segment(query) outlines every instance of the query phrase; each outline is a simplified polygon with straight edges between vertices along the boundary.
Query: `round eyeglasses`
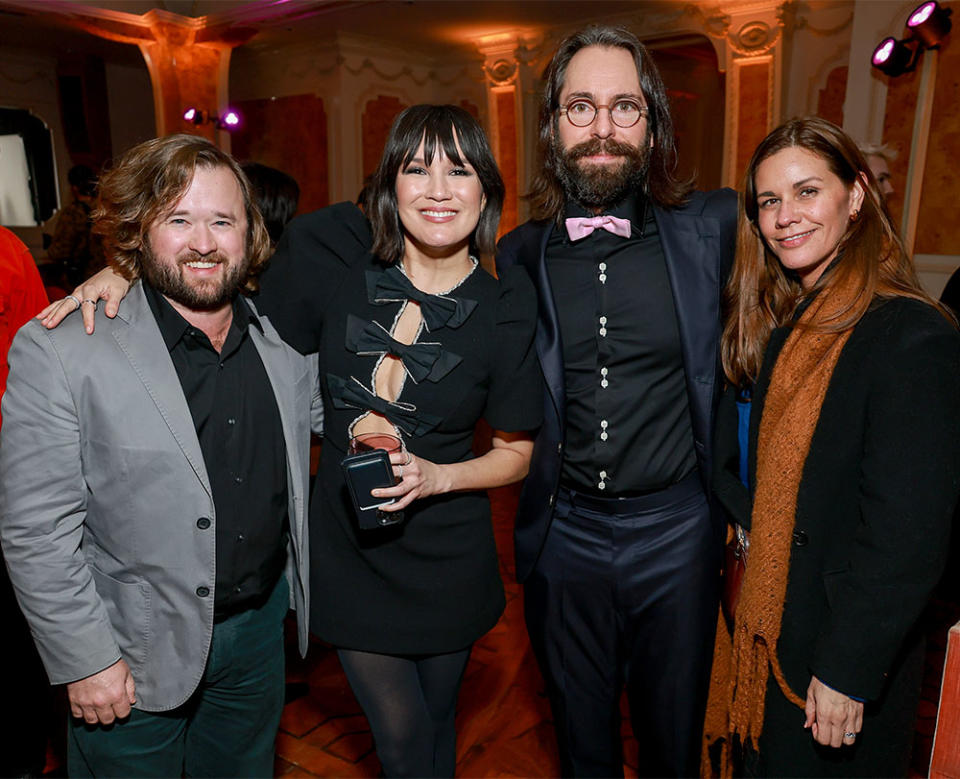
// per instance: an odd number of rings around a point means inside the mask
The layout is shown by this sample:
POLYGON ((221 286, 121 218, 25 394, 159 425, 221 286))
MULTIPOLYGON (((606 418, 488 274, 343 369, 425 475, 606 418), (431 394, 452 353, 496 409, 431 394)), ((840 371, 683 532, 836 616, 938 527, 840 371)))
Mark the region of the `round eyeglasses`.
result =
POLYGON ((571 100, 559 109, 560 113, 564 114, 569 122, 576 127, 586 127, 593 123, 596 118, 599 109, 607 109, 614 125, 621 128, 629 128, 637 124, 641 118, 649 117, 649 109, 635 100, 627 98, 622 98, 609 105, 596 105, 592 100, 582 97, 578 97, 571 100))

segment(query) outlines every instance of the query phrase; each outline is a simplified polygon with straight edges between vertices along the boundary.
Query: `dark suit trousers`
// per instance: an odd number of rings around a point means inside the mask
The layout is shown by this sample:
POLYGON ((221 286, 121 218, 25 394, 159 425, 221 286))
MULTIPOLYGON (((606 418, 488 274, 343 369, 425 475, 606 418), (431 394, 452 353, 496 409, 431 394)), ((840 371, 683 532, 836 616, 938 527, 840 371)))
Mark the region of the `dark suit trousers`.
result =
POLYGON ((639 774, 651 776, 696 776, 717 609, 719 558, 706 500, 695 473, 674 486, 654 494, 620 501, 600 500, 560 490, 553 520, 538 564, 525 584, 525 616, 531 640, 548 688, 564 776, 622 776, 622 748, 620 736, 620 697, 626 687, 633 730, 639 744, 639 774))
POLYGON ((68 731, 68 773, 70 777, 271 777, 274 771, 274 747, 284 700, 284 653, 283 620, 289 606, 289 590, 286 577, 282 575, 266 603, 215 623, 207 664, 198 688, 186 703, 172 711, 154 712, 133 709, 129 717, 108 726, 89 726, 83 720, 71 719, 68 731))

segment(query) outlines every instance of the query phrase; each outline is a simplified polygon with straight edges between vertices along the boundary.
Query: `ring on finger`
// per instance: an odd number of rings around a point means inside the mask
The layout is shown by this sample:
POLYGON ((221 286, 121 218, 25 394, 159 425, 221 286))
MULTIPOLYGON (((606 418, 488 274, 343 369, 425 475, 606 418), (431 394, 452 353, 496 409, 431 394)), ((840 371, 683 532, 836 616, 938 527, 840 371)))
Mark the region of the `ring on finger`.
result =
POLYGON ((408 451, 407 452, 407 460, 401 465, 410 465, 412 461, 413 457, 412 453, 408 451))
POLYGON ((856 733, 852 732, 845 732, 844 734, 844 738, 847 739, 855 739, 856 737, 856 733))
POLYGON ((398 464, 398 475, 401 480, 403 479, 403 464, 398 464))
POLYGON ((93 304, 96 308, 97 304, 97 300, 93 299, 83 299, 82 303, 89 303, 93 304))
POLYGON ((77 310, 81 307, 81 302, 79 298, 72 294, 69 294, 65 296, 64 300, 71 300, 75 302, 77 310))

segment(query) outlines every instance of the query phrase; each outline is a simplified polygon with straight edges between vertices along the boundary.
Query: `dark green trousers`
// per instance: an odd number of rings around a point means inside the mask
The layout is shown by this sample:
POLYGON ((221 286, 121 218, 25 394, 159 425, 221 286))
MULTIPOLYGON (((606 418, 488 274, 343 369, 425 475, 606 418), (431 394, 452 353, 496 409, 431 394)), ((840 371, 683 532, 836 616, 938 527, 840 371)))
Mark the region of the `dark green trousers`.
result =
POLYGON ((284 648, 282 623, 288 607, 289 591, 284 575, 267 602, 263 606, 228 618, 214 626, 210 655, 200 684, 186 704, 167 712, 150 712, 134 709, 128 718, 108 726, 91 726, 78 719, 71 719, 68 734, 68 772, 71 777, 273 777, 274 747, 284 700, 284 648))

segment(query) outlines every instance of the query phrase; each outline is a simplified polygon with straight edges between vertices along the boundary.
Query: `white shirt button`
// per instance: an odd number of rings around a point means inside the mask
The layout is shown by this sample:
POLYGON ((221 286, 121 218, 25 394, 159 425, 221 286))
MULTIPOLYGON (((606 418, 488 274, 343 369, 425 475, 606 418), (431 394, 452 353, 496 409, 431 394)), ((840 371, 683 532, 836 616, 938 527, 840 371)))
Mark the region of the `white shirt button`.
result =
POLYGON ((603 388, 607 388, 609 383, 607 379, 602 379, 600 383, 601 387, 603 388))
POLYGON ((607 318, 606 316, 602 316, 598 319, 601 325, 605 325, 607 322, 607 318))
POLYGON ((608 373, 608 368, 606 367, 602 367, 600 372, 602 376, 606 376, 608 373))
POLYGON ((606 486, 604 482, 602 482, 604 481, 598 482, 597 487, 599 490, 604 490, 606 486))
POLYGON ((600 478, 602 479, 606 479, 607 477, 607 473, 605 470, 601 470, 599 473, 600 478))
POLYGON ((599 280, 601 283, 605 283, 606 279, 606 274, 602 273, 599 276, 599 280))
POLYGON ((607 332, 606 328, 604 327, 600 327, 599 332, 600 336, 605 337, 607 332))
POLYGON ((601 420, 600 424, 601 428, 606 429, 608 426, 608 421, 604 419, 605 420, 601 420))
POLYGON ((600 262, 598 267, 600 271, 605 271, 607 268, 607 264, 604 262, 600 262))
POLYGON ((600 435, 600 439, 605 442, 608 438, 608 433, 604 431, 600 435))

